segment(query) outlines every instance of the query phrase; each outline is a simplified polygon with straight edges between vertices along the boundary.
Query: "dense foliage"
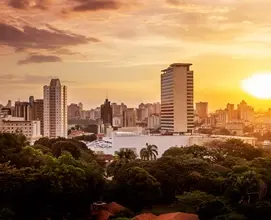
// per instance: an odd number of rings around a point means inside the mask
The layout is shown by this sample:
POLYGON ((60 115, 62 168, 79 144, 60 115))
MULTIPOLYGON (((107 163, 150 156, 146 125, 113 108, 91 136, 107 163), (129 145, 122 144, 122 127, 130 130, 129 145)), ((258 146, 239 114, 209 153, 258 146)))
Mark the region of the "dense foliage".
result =
MULTIPOLYGON (((251 146, 238 140, 229 140, 225 142, 216 142, 208 143, 205 147, 195 146, 179 148, 173 147, 167 150, 160 158, 156 159, 158 146, 148 144, 142 151, 141 155, 137 155, 131 150, 120 150, 111 164, 101 167, 96 155, 81 141, 61 138, 54 139, 42 138, 36 142, 33 146, 29 146, 24 136, 20 134, 10 134, 0 133, 0 219, 57 219, 88 219, 90 212, 90 204, 101 199, 105 202, 115 201, 136 213, 143 212, 151 212, 158 214, 177 211, 197 213, 202 220, 234 220, 271 219, 271 158, 265 150, 251 146), (139 156, 143 159, 135 159, 139 156)), ((121 212, 118 217, 131 217, 131 212, 127 215, 121 212)))

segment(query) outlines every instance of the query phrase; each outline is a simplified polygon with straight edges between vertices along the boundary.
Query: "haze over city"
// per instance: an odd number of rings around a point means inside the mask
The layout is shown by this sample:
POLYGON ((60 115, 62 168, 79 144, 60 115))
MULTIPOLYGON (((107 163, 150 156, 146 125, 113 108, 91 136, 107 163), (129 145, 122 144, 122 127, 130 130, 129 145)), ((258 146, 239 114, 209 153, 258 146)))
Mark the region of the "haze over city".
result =
POLYGON ((242 87, 242 81, 258 73, 267 73, 271 71, 270 54, 270 17, 266 16, 271 6, 271 2, 266 0, 253 0, 241 1, 225 0, 217 2, 206 0, 180 1, 182 0, 132 1, 111 0, 105 1, 91 1, 83 2, 75 0, 67 1, 30 1, 14 0, 10 1, 0 0, 0 60, 1 66, 0 79, 2 83, 0 88, 1 96, 1 102, 5 103, 7 99, 16 100, 26 100, 30 94, 42 98, 41 86, 45 84, 53 77, 61 78, 62 82, 69 87, 68 103, 82 101, 87 109, 100 105, 107 93, 113 102, 123 102, 131 106, 135 106, 142 102, 155 102, 160 100, 160 70, 164 68, 173 62, 192 62, 195 75, 195 101, 208 101, 210 110, 225 106, 226 102, 237 103, 243 99, 257 109, 270 107, 270 101, 257 98, 247 93, 242 87))

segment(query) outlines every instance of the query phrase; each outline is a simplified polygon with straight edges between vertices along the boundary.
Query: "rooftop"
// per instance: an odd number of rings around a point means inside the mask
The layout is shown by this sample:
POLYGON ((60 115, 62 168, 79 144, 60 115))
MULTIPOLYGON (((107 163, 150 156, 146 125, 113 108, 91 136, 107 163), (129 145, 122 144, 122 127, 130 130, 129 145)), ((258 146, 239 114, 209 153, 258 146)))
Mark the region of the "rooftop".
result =
POLYGON ((161 72, 163 72, 168 71, 168 70, 173 68, 176 67, 187 67, 188 68, 193 64, 189 63, 172 63, 172 65, 171 63, 167 69, 166 69, 161 70, 161 72))
POLYGON ((55 79, 51 79, 50 86, 52 87, 61 86, 60 80, 57 78, 55 79))

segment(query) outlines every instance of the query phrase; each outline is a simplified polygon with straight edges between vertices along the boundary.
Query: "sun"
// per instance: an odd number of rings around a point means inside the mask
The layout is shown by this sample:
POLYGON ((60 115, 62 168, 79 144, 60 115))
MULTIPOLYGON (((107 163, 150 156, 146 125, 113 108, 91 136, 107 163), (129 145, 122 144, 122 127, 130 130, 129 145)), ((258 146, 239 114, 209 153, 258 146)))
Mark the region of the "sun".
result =
POLYGON ((248 78, 243 80, 242 83, 242 89, 246 92, 255 97, 261 99, 271 99, 271 72, 269 73, 259 73, 255 74, 248 78))

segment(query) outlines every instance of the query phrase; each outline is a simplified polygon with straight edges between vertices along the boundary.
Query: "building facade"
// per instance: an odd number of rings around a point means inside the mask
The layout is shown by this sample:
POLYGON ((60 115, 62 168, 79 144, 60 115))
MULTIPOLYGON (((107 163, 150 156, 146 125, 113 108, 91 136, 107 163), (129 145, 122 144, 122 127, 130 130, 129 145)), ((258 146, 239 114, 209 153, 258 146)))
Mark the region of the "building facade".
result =
POLYGON ((73 103, 69 105, 68 108, 68 119, 79 119, 80 117, 80 111, 81 113, 80 106, 78 105, 73 103))
POLYGON ((196 115, 200 118, 198 119, 203 120, 207 119, 208 115, 208 102, 199 102, 197 103, 196 104, 196 115))
POLYGON ((189 70, 192 64, 180 63, 175 63, 170 65, 167 69, 162 70, 161 79, 161 129, 170 133, 183 133, 192 132, 194 127, 194 80, 193 71, 189 70))
POLYGON ((43 119, 44 115, 44 103, 43 99, 37 99, 33 101, 32 110, 32 120, 39 121, 40 121, 40 129, 41 135, 44 135, 44 117, 43 119))
POLYGON ((23 117, 17 117, 7 116, 5 117, 0 119, 0 132, 11 133, 17 133, 21 132, 22 134, 26 136, 27 140, 32 144, 41 137, 40 128, 40 121, 25 121, 23 117))
POLYGON ((44 136, 52 138, 63 137, 67 137, 68 128, 67 127, 67 88, 66 86, 62 86, 59 79, 52 79, 49 86, 44 86, 44 136))
POLYGON ((123 113, 123 127, 134 127, 136 126, 137 114, 136 109, 132 108, 127 108, 123 113))
POLYGON ((27 121, 32 120, 32 109, 29 102, 25 102, 17 101, 15 103, 14 112, 13 116, 18 117, 22 117, 27 121))
POLYGON ((155 129, 159 127, 160 127, 160 119, 159 115, 154 113, 155 114, 153 114, 148 117, 147 128, 151 129, 155 129))

